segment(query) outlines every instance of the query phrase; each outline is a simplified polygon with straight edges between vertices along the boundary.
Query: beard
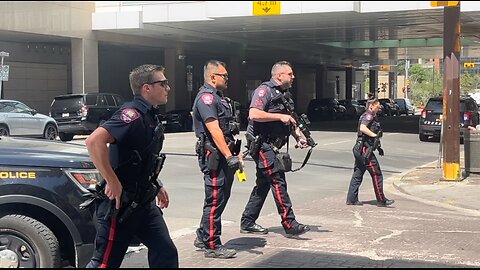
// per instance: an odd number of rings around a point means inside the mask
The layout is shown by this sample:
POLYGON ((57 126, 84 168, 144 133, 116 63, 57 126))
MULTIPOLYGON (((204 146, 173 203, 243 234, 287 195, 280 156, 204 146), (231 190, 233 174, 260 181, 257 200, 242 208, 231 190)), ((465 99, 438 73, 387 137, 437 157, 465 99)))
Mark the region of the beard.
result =
POLYGON ((293 83, 292 81, 287 81, 282 84, 282 89, 286 90, 287 89, 291 88, 293 83))
POLYGON ((225 91, 228 87, 227 84, 221 84, 217 86, 217 90, 225 91))

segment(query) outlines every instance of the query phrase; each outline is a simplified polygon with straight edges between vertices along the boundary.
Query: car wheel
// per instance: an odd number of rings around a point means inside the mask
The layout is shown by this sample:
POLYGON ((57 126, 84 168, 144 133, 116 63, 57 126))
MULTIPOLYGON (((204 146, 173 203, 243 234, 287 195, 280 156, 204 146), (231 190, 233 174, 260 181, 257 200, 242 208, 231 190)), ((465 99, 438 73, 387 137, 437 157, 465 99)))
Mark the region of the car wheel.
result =
POLYGON ((44 131, 44 138, 48 140, 56 140, 56 139, 58 135, 58 131, 56 126, 52 124, 47 124, 44 131))
POLYGON ((21 215, 7 215, 0 218, 0 239, 2 239, 2 249, 0 252, 0 256, 2 259, 2 267, 19 268, 56 268, 61 266, 60 248, 58 240, 52 231, 42 223, 32 218, 21 215))
POLYGON ((423 134, 419 134, 419 140, 422 141, 428 141, 428 136, 423 134))
POLYGON ((8 127, 4 125, 0 125, 0 136, 10 136, 8 127))
POLYGON ((61 141, 71 141, 73 139, 74 135, 72 134, 63 133, 59 133, 59 137, 61 141))

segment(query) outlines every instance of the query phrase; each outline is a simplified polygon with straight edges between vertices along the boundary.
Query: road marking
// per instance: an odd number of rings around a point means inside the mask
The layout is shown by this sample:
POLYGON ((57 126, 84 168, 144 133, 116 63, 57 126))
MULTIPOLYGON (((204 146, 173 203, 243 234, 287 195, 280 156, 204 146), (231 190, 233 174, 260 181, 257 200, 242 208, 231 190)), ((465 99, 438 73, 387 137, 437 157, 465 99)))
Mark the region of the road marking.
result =
POLYGON ((338 144, 342 144, 347 142, 351 142, 354 140, 346 140, 342 141, 338 141, 333 143, 323 144, 322 145, 322 146, 333 145, 338 144))

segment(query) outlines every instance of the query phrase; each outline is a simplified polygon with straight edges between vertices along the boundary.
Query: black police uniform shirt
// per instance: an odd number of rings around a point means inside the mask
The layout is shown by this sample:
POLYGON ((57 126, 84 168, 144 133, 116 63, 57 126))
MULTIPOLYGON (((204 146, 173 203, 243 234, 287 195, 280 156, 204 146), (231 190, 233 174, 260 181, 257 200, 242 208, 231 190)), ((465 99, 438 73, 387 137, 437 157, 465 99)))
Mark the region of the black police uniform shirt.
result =
POLYGON ((216 89, 206 82, 200 89, 194 102, 193 109, 194 118, 193 121, 195 133, 196 137, 201 137, 203 132, 209 140, 213 141, 210 134, 205 130, 204 121, 210 118, 218 120, 223 133, 229 140, 233 141, 233 136, 230 132, 229 127, 229 121, 233 120, 232 111, 230 104, 227 100, 224 99, 222 92, 216 89))
MULTIPOLYGON (((271 113, 279 113, 288 114, 288 113, 280 98, 275 98, 279 95, 283 95, 283 91, 280 86, 272 78, 270 81, 262 83, 255 91, 250 104, 250 108, 254 108, 271 113)), ((261 134, 270 138, 279 138, 286 139, 290 133, 291 127, 280 121, 266 122, 258 122, 250 120, 246 131, 253 135, 261 134)), ((294 102, 286 95, 284 95, 287 100, 290 104, 293 109, 294 107, 294 102)))
POLYGON ((367 138, 369 144, 373 143, 374 138, 371 137, 367 135, 360 131, 360 125, 364 125, 368 127, 367 128, 371 129, 372 126, 378 122, 377 119, 376 115, 373 111, 367 110, 360 116, 357 131, 357 135, 359 139, 366 138, 367 138))
MULTIPOLYGON (((133 151, 136 150, 144 157, 150 156, 156 147, 150 147, 154 134, 154 130, 157 124, 155 117, 158 111, 141 96, 135 95, 133 101, 124 104, 111 118, 102 125, 114 138, 115 142, 111 144, 109 148, 110 160, 112 167, 116 170, 120 164, 124 173, 117 174, 121 182, 125 189, 133 189, 139 175, 146 175, 142 171, 142 166, 135 165, 137 161, 133 151)), ((160 144, 158 149, 162 148, 164 136, 162 135, 158 142, 160 144)))

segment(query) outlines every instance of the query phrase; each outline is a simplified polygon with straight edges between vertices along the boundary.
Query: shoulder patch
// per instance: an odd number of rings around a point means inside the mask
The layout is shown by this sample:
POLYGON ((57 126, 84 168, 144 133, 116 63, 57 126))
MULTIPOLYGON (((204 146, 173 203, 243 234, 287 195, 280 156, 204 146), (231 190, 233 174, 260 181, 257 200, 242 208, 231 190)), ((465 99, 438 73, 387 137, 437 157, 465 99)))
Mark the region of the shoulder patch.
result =
POLYGON ((259 88, 258 96, 260 97, 264 97, 267 91, 267 88, 261 88, 260 90, 259 88))
POLYGON ((201 96, 201 98, 202 100, 205 105, 212 105, 213 103, 213 99, 214 99, 212 94, 208 93, 206 93, 201 96))
POLYGON ((123 110, 122 111, 120 117, 121 120, 125 123, 129 123, 139 118, 140 116, 140 115, 135 109, 131 108, 127 108, 123 110))
POLYGON ((366 117, 366 120, 371 121, 373 118, 372 114, 367 113, 365 117, 366 117))
POLYGON ((256 100, 255 101, 255 106, 258 107, 263 106, 264 105, 262 100, 258 99, 256 100))

